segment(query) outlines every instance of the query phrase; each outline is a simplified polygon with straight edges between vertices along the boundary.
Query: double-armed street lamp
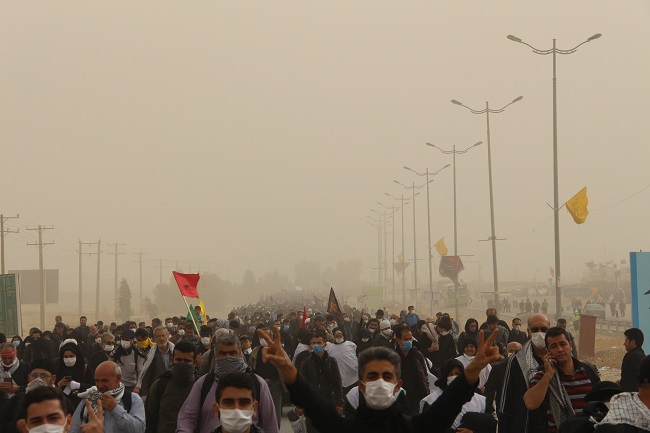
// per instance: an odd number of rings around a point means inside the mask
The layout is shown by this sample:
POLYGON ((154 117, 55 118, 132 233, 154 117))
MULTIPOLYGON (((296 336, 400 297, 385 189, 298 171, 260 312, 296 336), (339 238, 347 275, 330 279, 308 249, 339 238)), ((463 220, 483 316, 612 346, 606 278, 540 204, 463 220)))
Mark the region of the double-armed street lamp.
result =
MULTIPOLYGON (((390 214, 393 218, 392 219, 392 258, 391 262, 392 274, 392 300, 394 305, 395 299, 395 268, 394 264, 395 252, 395 221, 394 214, 403 206, 388 206, 380 202, 376 203, 380 205, 386 209, 387 211, 390 210, 390 214)), ((385 251, 386 249, 386 242, 385 244, 385 251)), ((386 260, 386 265, 388 263, 386 260)))
POLYGON ((499 306, 498 283, 497 261, 496 244, 496 240, 494 214, 493 191, 492 176, 491 153, 490 128, 489 118, 490 114, 495 114, 502 113, 509 106, 523 99, 523 96, 519 96, 501 108, 497 109, 490 109, 487 101, 484 109, 480 110, 473 109, 456 100, 450 100, 453 104, 461 106, 467 109, 473 114, 486 114, 487 128, 488 169, 489 173, 489 190, 490 202, 491 224, 491 235, 489 239, 492 244, 493 268, 493 273, 495 305, 499 306))
POLYGON ((426 176, 427 198, 427 214, 428 236, 428 245, 429 255, 428 259, 429 271, 429 290, 431 293, 431 309, 433 315, 433 292, 431 251, 432 247, 431 240, 431 228, 430 211, 429 176, 434 176, 444 169, 449 167, 450 165, 448 164, 434 172, 430 172, 427 167, 424 173, 418 172, 406 166, 402 167, 405 169, 414 173, 419 176, 426 176))
POLYGON ((508 35, 506 39, 528 46, 535 54, 544 55, 552 54, 553 64, 553 75, 552 79, 553 99, 553 158, 554 180, 554 227, 555 249, 555 277, 556 299, 556 314, 559 319, 562 310, 561 305, 560 268, 559 221, 558 174, 557 141, 557 101, 556 58, 556 54, 567 55, 575 53, 580 46, 587 43, 600 38, 603 34, 597 33, 570 49, 564 50, 556 48, 556 39, 553 39, 552 49, 543 50, 539 49, 522 40, 522 39, 512 35, 508 35))
POLYGON ((385 195, 390 197, 396 201, 400 201, 401 215, 401 228, 402 260, 402 309, 406 304, 406 299, 405 276, 405 244, 404 221, 404 205, 408 203, 409 197, 405 198, 403 194, 399 197, 394 196, 386 192, 385 195))

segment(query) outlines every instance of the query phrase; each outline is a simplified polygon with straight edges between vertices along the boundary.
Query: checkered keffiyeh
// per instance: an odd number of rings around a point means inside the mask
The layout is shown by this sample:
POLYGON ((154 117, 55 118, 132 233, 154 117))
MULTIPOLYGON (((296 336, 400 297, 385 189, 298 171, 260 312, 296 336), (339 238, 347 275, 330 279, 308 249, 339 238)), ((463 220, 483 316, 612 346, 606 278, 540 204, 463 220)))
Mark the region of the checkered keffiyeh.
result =
POLYGON ((609 424, 626 424, 637 427, 642 430, 650 430, 650 410, 640 399, 637 392, 624 392, 612 397, 608 414, 596 425, 609 424))
MULTIPOLYGON (((96 414, 98 402, 101 398, 104 393, 98 391, 97 386, 92 386, 85 391, 77 394, 78 398, 86 399, 90 401, 92 409, 96 414)), ((113 397, 119 403, 124 393, 124 385, 121 381, 117 389, 110 390, 106 392, 113 397)), ((88 415, 84 407, 84 419, 88 420, 88 415)))

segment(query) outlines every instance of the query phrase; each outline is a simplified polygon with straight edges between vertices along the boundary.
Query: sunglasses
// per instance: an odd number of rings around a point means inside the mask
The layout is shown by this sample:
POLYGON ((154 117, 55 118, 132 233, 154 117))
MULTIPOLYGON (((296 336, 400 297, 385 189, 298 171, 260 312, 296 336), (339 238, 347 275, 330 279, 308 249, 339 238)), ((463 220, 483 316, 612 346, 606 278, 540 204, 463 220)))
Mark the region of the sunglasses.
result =
POLYGON ((547 332, 549 328, 547 327, 531 327, 530 330, 533 333, 539 332, 543 332, 545 333, 547 332))

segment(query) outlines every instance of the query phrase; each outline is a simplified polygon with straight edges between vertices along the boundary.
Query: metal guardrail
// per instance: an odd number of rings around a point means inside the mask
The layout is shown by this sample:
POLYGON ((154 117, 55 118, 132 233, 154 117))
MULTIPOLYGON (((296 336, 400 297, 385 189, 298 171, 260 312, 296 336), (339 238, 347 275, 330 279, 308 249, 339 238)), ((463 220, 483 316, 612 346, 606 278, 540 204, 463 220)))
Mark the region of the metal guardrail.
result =
POLYGON ((627 320, 602 320, 598 319, 596 322, 596 329, 602 331, 617 332, 622 332, 626 329, 632 327, 632 322, 627 320))

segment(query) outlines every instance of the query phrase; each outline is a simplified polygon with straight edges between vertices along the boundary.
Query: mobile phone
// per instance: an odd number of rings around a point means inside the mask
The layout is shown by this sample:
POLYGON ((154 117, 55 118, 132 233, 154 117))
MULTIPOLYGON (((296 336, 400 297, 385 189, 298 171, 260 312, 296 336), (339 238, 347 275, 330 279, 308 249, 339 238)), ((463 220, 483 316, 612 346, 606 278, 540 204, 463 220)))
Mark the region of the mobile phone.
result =
POLYGON ((3 382, 12 384, 13 382, 12 378, 10 376, 9 378, 5 377, 4 379, 3 377, 3 382))
POLYGON ((64 376, 64 380, 69 381, 73 380, 72 379, 72 376, 64 376))

